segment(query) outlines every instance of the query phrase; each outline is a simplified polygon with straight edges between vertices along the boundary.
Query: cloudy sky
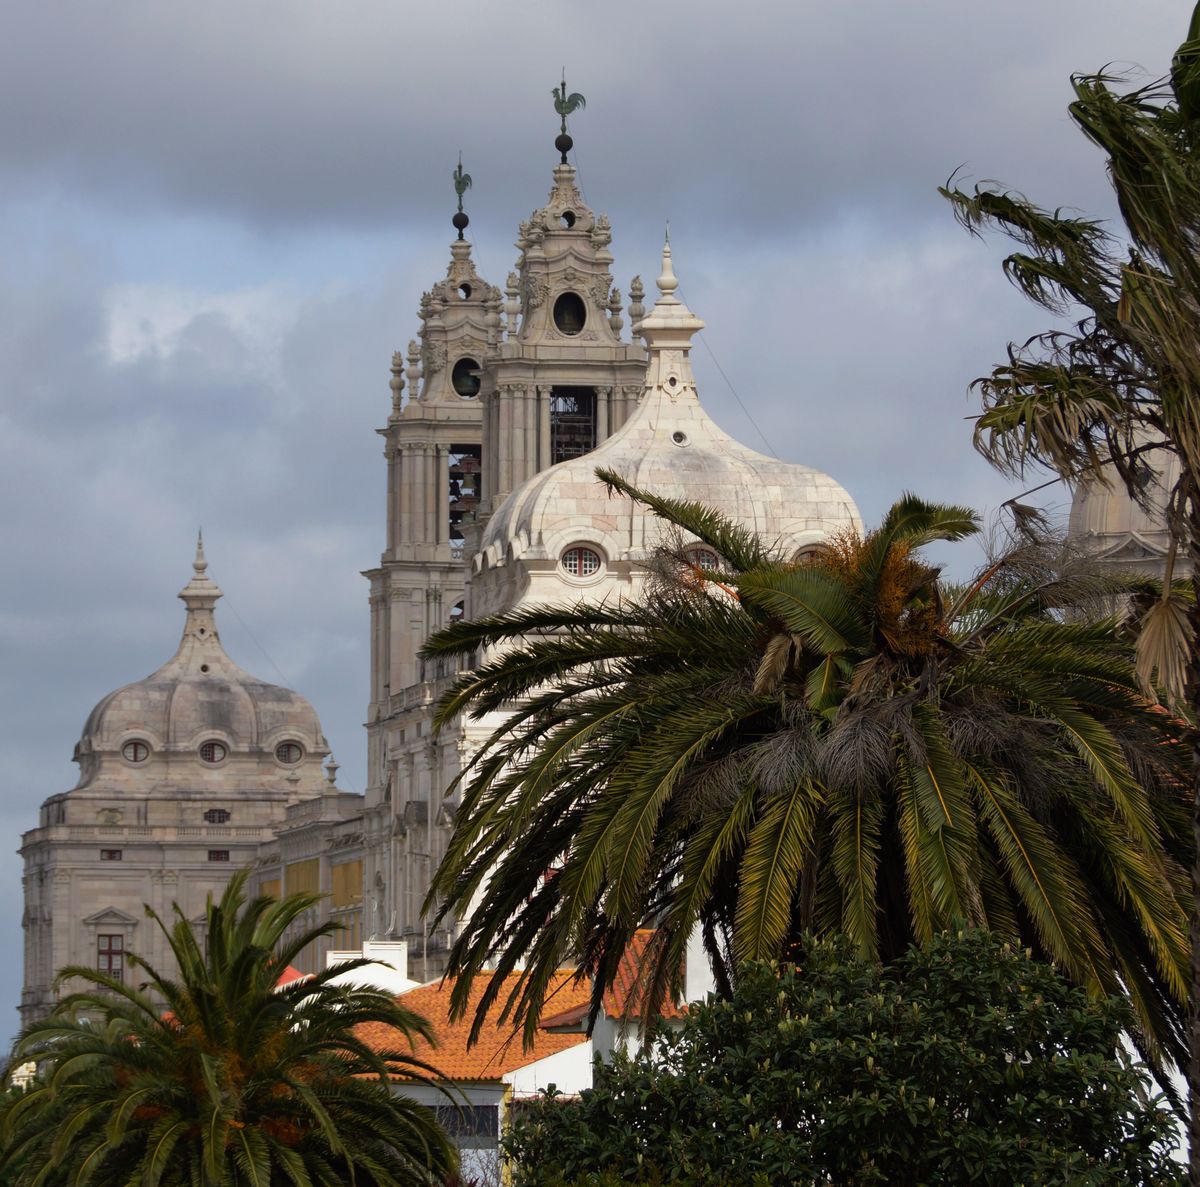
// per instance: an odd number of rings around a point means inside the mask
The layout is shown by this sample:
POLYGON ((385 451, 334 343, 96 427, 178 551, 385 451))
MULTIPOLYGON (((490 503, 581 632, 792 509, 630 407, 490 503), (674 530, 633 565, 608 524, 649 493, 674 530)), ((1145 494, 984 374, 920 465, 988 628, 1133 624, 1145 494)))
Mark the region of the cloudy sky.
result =
MULTIPOLYGON (((974 242, 956 226, 934 188, 956 169, 1018 187, 1043 204, 1111 212, 1101 161, 1066 120, 1070 72, 1109 64, 1161 73, 1185 29, 1189 6, 1176 0, 1009 0, 1005 5, 926 0, 676 2, 419 4, 380 0, 210 0, 203 4, 13 0, 0 18, 0 568, 0 672, 5 763, 0 822, 11 852, 44 797, 74 785, 71 751, 89 709, 105 692, 156 669, 176 647, 196 527, 203 524, 227 650, 248 670, 302 690, 316 705, 351 790, 364 784, 368 614, 363 578, 382 548, 384 467, 375 430, 387 418, 390 353, 414 336, 419 293, 445 272, 453 199, 450 176, 459 151, 476 184, 467 198, 477 265, 496 284, 513 268, 516 225, 546 199, 557 129, 549 95, 561 67, 589 104, 572 122, 587 201, 613 219, 617 285, 654 276, 666 219, 685 298, 709 324, 695 358, 702 399, 720 424, 749 444, 828 470, 852 491, 869 522, 903 489, 992 509, 1014 492, 971 453, 967 382, 1045 321, 1004 285, 999 245, 974 242)), ((0 856, 0 888, 11 905, 0 926, 11 959, 0 972, 0 1004, 16 1005, 20 983, 20 861, 0 856)))

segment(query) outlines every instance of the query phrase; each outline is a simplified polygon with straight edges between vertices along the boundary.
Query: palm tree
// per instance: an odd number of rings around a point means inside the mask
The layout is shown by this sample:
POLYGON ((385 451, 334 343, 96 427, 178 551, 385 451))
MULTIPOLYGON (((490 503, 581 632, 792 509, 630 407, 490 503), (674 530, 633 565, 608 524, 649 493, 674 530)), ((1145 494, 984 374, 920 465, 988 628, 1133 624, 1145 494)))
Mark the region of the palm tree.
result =
MULTIPOLYGON (((1056 329, 1009 348, 1007 360, 975 383, 985 400, 975 444, 1000 469, 1017 474, 1041 464, 1069 480, 1121 481, 1135 498, 1145 499, 1149 483, 1169 453, 1179 460, 1179 478, 1169 493, 1167 522, 1176 548, 1187 550, 1192 570, 1191 598, 1172 593, 1169 585, 1142 621, 1140 666, 1145 681, 1153 672, 1175 702, 1187 701, 1194 719, 1200 709, 1200 74, 1200 5, 1196 6, 1168 78, 1122 92, 1105 72, 1074 77, 1070 118, 1103 154, 1124 224, 1124 235, 1114 234, 1097 221, 1040 208, 1022 196, 986 187, 942 189, 960 221, 974 233, 991 226, 1011 236, 1021 247, 1003 263, 1008 276, 1030 299, 1056 316, 1084 314, 1075 327, 1056 329)), ((1190 1183, 1200 1187, 1200 846, 1192 856, 1190 1058, 1190 1183)), ((1200 837, 1200 735, 1193 735, 1192 827, 1200 837)))
POLYGON ((88 987, 65 997, 51 1016, 25 1030, 14 1047, 13 1064, 37 1059, 40 1075, 26 1094, 7 1100, 0 1111, 0 1179, 17 1187, 67 1185, 171 1187, 332 1187, 350 1183, 389 1187, 444 1183, 456 1164, 452 1147, 428 1108, 390 1090, 392 1072, 419 1079, 430 1069, 407 1050, 376 1052, 355 1035, 361 1023, 384 1022, 405 1042, 431 1035, 426 1022, 378 990, 334 986, 329 979, 351 965, 279 986, 280 974, 305 946, 329 929, 289 929, 316 900, 307 894, 245 902, 245 874, 233 878, 218 903, 209 898, 203 939, 178 908, 171 928, 151 913, 165 933, 180 973, 170 980, 134 954, 128 964, 145 975, 146 985, 135 988, 84 966, 62 969, 60 980, 81 979, 88 987))
MULTIPOLYGON (((683 534, 653 562, 657 577, 638 603, 530 608, 451 626, 429 640, 427 655, 490 656, 445 694, 437 719, 499 715, 499 724, 466 773, 448 853, 436 873, 429 905, 468 919, 449 957, 460 1009, 473 976, 490 961, 518 978, 503 1006, 532 1035, 551 972, 571 959, 595 979, 594 1010, 638 927, 656 927, 642 987, 653 1003, 678 990, 686 942, 699 925, 720 985, 728 989, 742 960, 786 956, 805 931, 846 933, 864 956, 889 961, 958 920, 986 926, 1056 962, 1076 981, 1098 992, 1127 992, 1141 1022, 1139 1041, 1153 1058, 1181 1059, 1187 962, 1186 913, 1189 848, 1179 725, 1143 696, 1117 619, 1065 618, 1062 608, 1115 589, 1115 581, 1045 562, 1062 553, 1039 541, 1015 544, 965 589, 949 589, 920 557, 920 546, 977 532, 973 513, 904 496, 868 535, 838 537, 803 564, 784 563, 765 543, 706 509, 639 492, 613 473, 599 472, 610 487, 640 500, 683 534), (682 540, 700 539, 725 561, 719 570, 696 569, 682 540)), ((495 1002, 484 994, 475 1025, 495 1002)))

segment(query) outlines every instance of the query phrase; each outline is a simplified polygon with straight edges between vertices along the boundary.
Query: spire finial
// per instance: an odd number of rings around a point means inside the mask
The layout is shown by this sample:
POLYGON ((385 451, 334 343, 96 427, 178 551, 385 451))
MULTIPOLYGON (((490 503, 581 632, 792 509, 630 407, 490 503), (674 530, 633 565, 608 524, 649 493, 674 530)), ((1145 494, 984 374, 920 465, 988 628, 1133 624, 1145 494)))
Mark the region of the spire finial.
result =
POLYGON ((460 149, 457 167, 452 176, 457 199, 457 210, 452 219, 452 223, 458 232, 457 237, 460 242, 464 239, 464 230, 469 224, 469 216, 464 212, 463 203, 463 196, 472 185, 472 177, 464 172, 462 162, 462 154, 460 149))
POLYGON ((189 612, 189 624, 194 610, 205 610, 211 612, 215 603, 222 595, 222 591, 206 573, 208 565, 204 550, 202 531, 198 531, 195 556, 193 562, 193 576, 178 596, 185 602, 189 612))
POLYGON ((668 225, 663 250, 662 272, 657 281, 657 286, 663 297, 669 300, 675 300, 673 295, 678 286, 678 281, 673 271, 668 225))
POLYGON ((586 101, 583 95, 577 92, 568 95, 563 66, 561 85, 552 89, 555 111, 559 114, 561 122, 560 134, 555 138, 555 147, 561 156, 561 164, 568 164, 567 154, 573 146, 573 140, 567 131, 567 116, 586 107, 586 101))

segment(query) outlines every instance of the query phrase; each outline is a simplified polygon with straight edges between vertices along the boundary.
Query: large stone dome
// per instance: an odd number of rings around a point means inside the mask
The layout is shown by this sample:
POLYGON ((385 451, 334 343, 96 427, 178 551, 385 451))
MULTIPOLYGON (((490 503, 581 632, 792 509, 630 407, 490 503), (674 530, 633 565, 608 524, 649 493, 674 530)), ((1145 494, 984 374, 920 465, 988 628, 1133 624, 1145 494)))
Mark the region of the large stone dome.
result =
POLYGON ((688 356, 692 335, 704 325, 678 300, 668 245, 659 284, 662 296, 638 327, 649 349, 645 391, 637 409, 621 429, 591 452, 550 467, 513 491, 488 521, 475 562, 472 590, 481 589, 485 596, 473 599, 471 614, 487 613, 523 592, 512 588, 518 567, 528 572, 555 565, 576 544, 594 549, 607 574, 642 561, 661 539, 663 524, 627 499, 610 497, 594 475, 597 468, 608 468, 655 494, 696 501, 719 510, 790 554, 816 543, 837 530, 862 526, 857 509, 848 492, 834 479, 814 469, 763 455, 736 441, 712 421, 699 402, 688 356))
POLYGON ((198 548, 193 578, 179 595, 188 609, 183 634, 176 654, 148 678, 122 687, 104 697, 90 713, 75 753, 81 768, 79 787, 179 780, 185 766, 190 780, 228 778, 227 764, 234 764, 241 777, 256 785, 264 779, 295 790, 320 790, 322 762, 329 752, 315 709, 300 693, 260 680, 239 667, 223 650, 212 611, 222 592, 207 575, 202 543, 198 548))

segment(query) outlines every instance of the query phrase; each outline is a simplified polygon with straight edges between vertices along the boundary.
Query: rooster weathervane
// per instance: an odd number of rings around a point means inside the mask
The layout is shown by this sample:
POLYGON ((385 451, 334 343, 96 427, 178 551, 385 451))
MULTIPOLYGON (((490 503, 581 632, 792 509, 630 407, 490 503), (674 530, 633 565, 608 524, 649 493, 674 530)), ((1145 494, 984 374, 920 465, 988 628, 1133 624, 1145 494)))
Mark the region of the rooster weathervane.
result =
POLYGON ((560 151, 562 164, 567 164, 567 153, 573 146, 573 141, 567 131, 567 116, 586 107, 586 101, 583 95, 577 91, 568 95, 564 68, 561 84, 552 89, 555 110, 561 120, 561 131, 555 142, 555 147, 560 151))

